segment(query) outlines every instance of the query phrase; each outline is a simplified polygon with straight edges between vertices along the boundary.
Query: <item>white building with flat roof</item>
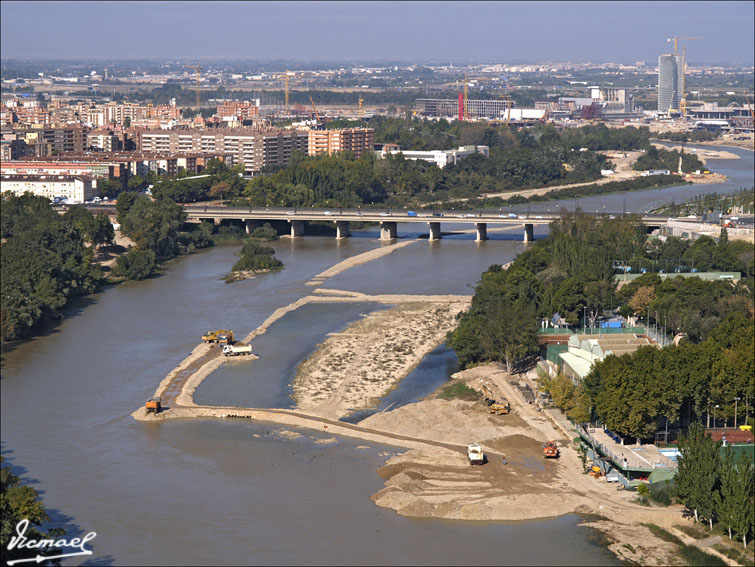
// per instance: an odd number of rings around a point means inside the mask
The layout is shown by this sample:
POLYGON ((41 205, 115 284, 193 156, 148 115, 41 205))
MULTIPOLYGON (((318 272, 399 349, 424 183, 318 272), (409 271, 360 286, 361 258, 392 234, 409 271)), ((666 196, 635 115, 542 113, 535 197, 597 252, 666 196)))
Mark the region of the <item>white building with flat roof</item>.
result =
POLYGON ((79 204, 92 199, 94 195, 93 178, 86 176, 40 175, 25 175, 3 174, 0 179, 0 192, 4 193, 8 191, 19 196, 27 192, 35 195, 45 197, 52 201, 57 197, 69 203, 79 204))
POLYGON ((450 164, 455 164, 460 160, 475 154, 482 154, 485 158, 489 157, 489 146, 463 146, 455 150, 410 151, 405 151, 398 149, 384 149, 376 153, 383 159, 389 154, 393 155, 402 154, 405 159, 414 161, 419 160, 435 164, 441 169, 450 164))

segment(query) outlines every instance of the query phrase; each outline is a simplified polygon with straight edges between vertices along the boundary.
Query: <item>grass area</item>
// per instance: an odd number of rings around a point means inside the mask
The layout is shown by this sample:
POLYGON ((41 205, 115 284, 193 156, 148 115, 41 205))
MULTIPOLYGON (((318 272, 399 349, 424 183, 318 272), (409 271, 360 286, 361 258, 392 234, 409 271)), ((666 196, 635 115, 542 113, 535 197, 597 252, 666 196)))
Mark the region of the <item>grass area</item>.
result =
POLYGON ((755 565, 755 558, 750 554, 744 554, 741 550, 733 547, 725 543, 721 543, 711 546, 715 549, 730 559, 735 561, 741 565, 755 565))
POLYGON ((700 526, 702 525, 693 525, 688 524, 684 525, 675 525, 674 527, 687 535, 696 539, 703 539, 708 537, 712 534, 705 529, 700 526))
POLYGON ((437 396, 443 399, 451 399, 456 398, 466 400, 475 400, 481 397, 479 393, 462 382, 457 381, 442 388, 442 389, 437 396))
POLYGON ((714 524, 714 528, 712 532, 703 524, 678 524, 673 527, 687 535, 696 539, 704 539, 713 535, 720 535, 723 539, 722 543, 717 544, 712 547, 730 558, 735 560, 741 565, 755 565, 755 559, 754 546, 752 541, 748 542, 747 551, 743 548, 741 538, 729 540, 728 531, 719 524, 714 524))
POLYGON ((662 540, 676 545, 678 555, 682 558, 684 566, 695 567, 709 567, 727 566, 726 562, 720 558, 705 552, 694 546, 690 546, 685 544, 676 536, 656 525, 652 524, 642 524, 646 527, 657 537, 662 540))

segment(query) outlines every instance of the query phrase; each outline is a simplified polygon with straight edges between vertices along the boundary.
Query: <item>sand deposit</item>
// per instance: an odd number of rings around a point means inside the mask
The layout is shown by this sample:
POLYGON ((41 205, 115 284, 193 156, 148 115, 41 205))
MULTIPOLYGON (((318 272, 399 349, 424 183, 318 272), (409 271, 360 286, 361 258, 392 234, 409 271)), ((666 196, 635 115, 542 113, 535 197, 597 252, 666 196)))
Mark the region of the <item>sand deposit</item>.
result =
POLYGON ((349 326, 345 331, 331 336, 300 366, 293 384, 297 408, 310 414, 333 418, 343 417, 355 410, 371 408, 420 362, 423 357, 444 341, 446 334, 456 326, 456 315, 468 307, 469 298, 458 296, 454 301, 440 302, 412 302, 371 314, 349 326))
POLYGON ((416 240, 401 242, 383 246, 349 258, 338 263, 317 275, 305 285, 319 285, 325 280, 341 273, 351 268, 382 257, 410 244, 416 242, 416 240))

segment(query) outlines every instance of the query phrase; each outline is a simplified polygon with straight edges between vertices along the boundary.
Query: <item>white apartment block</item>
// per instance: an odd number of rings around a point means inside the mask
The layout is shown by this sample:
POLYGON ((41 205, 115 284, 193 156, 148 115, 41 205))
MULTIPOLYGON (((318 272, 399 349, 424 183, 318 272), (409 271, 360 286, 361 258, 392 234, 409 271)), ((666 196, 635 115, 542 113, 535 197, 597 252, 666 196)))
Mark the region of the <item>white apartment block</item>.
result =
POLYGON ((56 196, 70 203, 79 204, 92 199, 94 191, 91 177, 83 176, 46 176, 2 174, 0 185, 0 192, 9 191, 16 195, 22 195, 27 192, 38 196, 46 197, 52 202, 56 196))

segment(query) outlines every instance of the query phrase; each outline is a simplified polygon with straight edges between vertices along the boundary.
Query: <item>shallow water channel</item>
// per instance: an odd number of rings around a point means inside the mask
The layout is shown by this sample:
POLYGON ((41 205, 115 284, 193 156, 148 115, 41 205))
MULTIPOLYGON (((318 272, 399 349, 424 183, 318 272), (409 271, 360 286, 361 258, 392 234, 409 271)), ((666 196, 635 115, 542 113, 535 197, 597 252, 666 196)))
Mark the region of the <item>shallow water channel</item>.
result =
MULTIPOLYGON (((64 524, 70 537, 96 530, 91 564, 479 564, 556 565, 617 564, 610 553, 592 542, 574 514, 548 521, 514 522, 463 522, 404 518, 372 504, 368 497, 384 485, 375 471, 395 449, 343 438, 323 443, 322 435, 303 430, 294 439, 279 426, 239 421, 199 420, 154 423, 136 422, 128 415, 152 394, 160 380, 190 352, 207 328, 233 328, 239 337, 258 327, 274 310, 313 292, 305 282, 343 259, 380 246, 375 228, 340 242, 322 236, 275 242, 276 255, 286 264, 283 271, 228 285, 221 280, 233 264, 238 246, 220 246, 170 263, 164 276, 109 288, 72 308, 67 318, 49 334, 3 350, 0 392, 3 455, 9 464, 41 493, 57 524, 64 524)), ((310 304, 283 317, 253 343, 260 360, 226 364, 197 389, 196 402, 287 407, 295 367, 328 335, 383 304, 310 304)), ((508 262, 524 249, 520 233, 493 233, 490 241, 475 244, 473 235, 457 235, 432 244, 423 239, 374 261, 352 268, 324 282, 321 287, 375 293, 471 294, 473 285, 491 264, 508 262)), ((454 370, 454 354, 440 348, 424 359, 403 386, 381 402, 380 410, 421 398, 454 370)), ((399 235, 411 238, 411 225, 399 225, 399 235)))

